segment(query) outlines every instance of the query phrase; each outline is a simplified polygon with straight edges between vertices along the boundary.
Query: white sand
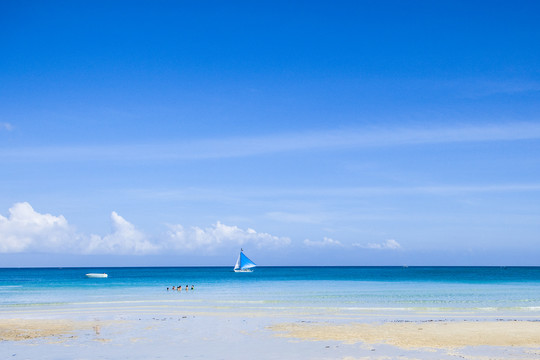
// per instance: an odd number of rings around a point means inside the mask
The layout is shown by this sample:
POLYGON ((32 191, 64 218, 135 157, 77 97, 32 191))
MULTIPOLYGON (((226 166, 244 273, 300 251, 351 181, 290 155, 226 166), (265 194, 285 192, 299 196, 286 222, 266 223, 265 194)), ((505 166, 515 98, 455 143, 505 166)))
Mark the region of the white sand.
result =
POLYGON ((232 359, 243 353, 260 360, 281 359, 381 359, 434 359, 449 360, 460 358, 474 360, 497 359, 540 359, 540 322, 526 320, 539 320, 537 313, 523 313, 520 321, 495 321, 501 314, 492 314, 492 318, 467 314, 469 322, 455 314, 431 313, 394 313, 381 310, 352 313, 348 310, 313 308, 265 308, 254 305, 214 306, 202 302, 173 302, 123 303, 66 305, 55 305, 36 307, 0 308, 0 359, 37 359, 42 360, 75 359, 128 359, 133 360, 190 358, 203 359, 232 359), (431 317, 446 320, 430 322, 424 320, 431 317))
POLYGON ((480 322, 472 321, 458 321, 454 322, 391 322, 379 324, 350 323, 346 324, 312 324, 300 323, 279 324, 269 327, 274 331, 278 332, 280 336, 305 340, 331 340, 349 343, 388 344, 403 348, 451 348, 471 346, 501 346, 540 347, 540 322, 522 321, 484 321, 480 322))

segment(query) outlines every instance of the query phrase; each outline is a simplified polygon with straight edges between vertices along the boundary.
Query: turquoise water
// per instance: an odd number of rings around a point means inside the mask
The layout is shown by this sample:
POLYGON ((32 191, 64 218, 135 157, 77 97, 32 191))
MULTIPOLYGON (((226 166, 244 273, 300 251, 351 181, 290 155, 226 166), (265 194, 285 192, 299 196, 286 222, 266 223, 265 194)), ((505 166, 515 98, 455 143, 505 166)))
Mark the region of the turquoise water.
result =
POLYGON ((540 310, 540 267, 306 267, 259 267, 252 273, 234 273, 230 267, 203 267, 175 268, 155 267, 151 268, 48 268, 0 269, 0 306, 4 307, 61 304, 155 301, 211 301, 217 304, 254 303, 264 307, 307 307, 366 308, 422 309, 429 308, 460 309, 516 309, 536 312, 540 310), (166 287, 195 285, 195 291, 167 292, 166 287), (106 272, 110 276, 106 279, 89 279, 84 276, 90 272, 106 272))

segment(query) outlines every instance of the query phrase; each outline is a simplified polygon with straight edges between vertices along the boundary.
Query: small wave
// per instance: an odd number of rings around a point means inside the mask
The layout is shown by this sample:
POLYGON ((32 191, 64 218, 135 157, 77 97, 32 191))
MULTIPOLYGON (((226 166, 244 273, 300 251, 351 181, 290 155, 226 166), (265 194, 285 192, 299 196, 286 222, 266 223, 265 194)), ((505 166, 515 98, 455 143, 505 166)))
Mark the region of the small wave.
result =
POLYGON ((215 300, 213 301, 221 303, 238 304, 263 304, 267 302, 264 300, 215 300))
POLYGON ((43 302, 41 303, 8 303, 0 304, 0 306, 5 307, 30 307, 49 306, 66 305, 70 303, 62 302, 43 302))
POLYGON ((405 311, 410 310, 413 308, 401 307, 371 307, 367 306, 369 307, 346 307, 342 308, 343 310, 358 311, 380 311, 384 310, 395 311, 405 311))

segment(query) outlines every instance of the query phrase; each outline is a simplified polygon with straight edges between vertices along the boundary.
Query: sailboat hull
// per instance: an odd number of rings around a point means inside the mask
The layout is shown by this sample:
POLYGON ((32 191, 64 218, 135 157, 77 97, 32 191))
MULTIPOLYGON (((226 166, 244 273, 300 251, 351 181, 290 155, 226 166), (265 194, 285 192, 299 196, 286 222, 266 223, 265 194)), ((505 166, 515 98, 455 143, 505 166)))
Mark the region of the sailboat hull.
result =
POLYGON ((234 269, 234 272, 249 273, 253 272, 253 270, 251 269, 234 269))
POLYGON ((90 278, 107 278, 108 276, 108 274, 104 273, 89 273, 84 275, 87 277, 90 278))

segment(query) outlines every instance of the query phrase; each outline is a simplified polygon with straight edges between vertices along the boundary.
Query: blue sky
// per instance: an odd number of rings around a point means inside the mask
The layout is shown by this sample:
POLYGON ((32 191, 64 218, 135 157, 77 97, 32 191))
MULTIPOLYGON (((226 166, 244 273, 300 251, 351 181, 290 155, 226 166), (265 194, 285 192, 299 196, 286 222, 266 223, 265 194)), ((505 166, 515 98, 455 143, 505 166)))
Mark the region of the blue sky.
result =
POLYGON ((1 1, 0 5, 0 263, 5 266, 233 265, 240 247, 261 265, 538 265, 540 236, 540 4, 536 2, 485 1, 216 2, 1 1))

